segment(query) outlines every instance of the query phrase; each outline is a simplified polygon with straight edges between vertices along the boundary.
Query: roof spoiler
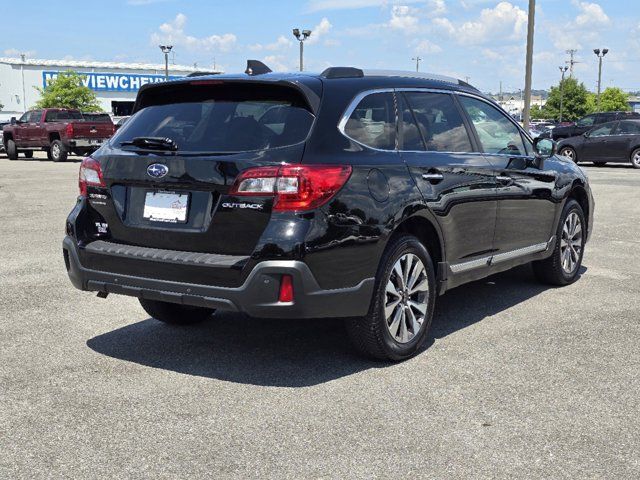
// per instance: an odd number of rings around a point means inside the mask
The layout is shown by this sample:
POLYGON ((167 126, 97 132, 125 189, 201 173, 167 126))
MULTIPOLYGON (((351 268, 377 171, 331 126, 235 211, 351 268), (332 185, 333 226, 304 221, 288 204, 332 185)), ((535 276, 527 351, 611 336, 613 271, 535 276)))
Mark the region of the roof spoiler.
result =
POLYGON ((247 60, 247 66, 245 72, 248 75, 259 75, 269 73, 273 71, 270 68, 262 62, 257 60, 247 60))
POLYGON ((329 67, 322 72, 321 76, 328 79, 339 78, 359 78, 364 77, 364 73, 362 69, 351 67, 329 67))

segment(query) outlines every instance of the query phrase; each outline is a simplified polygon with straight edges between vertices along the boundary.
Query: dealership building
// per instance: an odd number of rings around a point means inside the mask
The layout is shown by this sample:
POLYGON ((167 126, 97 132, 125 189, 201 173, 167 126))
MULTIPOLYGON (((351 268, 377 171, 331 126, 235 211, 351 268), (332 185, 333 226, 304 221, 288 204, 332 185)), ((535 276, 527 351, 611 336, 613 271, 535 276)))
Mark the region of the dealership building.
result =
MULTIPOLYGON (((7 120, 14 116, 18 117, 35 104, 41 95, 35 87, 43 88, 49 80, 56 77, 60 72, 72 70, 83 75, 85 84, 96 93, 97 99, 103 110, 114 116, 125 116, 130 114, 138 89, 145 84, 165 81, 165 66, 161 64, 141 64, 62 60, 50 60, 7 58, 0 58, 0 116, 0 120, 7 120)), ((194 67, 169 64, 169 78, 179 78, 196 71, 194 67)))

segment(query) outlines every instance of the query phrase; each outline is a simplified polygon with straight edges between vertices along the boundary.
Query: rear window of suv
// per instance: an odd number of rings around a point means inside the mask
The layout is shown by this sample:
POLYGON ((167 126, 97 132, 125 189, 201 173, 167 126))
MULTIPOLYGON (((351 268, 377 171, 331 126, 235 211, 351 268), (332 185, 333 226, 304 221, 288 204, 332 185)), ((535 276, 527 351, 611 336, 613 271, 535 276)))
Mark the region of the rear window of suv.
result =
POLYGON ((239 87, 202 85, 198 86, 182 85, 180 90, 174 94, 167 93, 166 98, 152 98, 154 102, 163 103, 147 106, 130 118, 112 140, 115 145, 130 141, 137 137, 160 137, 172 139, 178 145, 178 151, 193 152, 228 153, 271 149, 300 143, 307 138, 315 117, 308 109, 300 95, 294 89, 272 88, 249 85, 239 87))

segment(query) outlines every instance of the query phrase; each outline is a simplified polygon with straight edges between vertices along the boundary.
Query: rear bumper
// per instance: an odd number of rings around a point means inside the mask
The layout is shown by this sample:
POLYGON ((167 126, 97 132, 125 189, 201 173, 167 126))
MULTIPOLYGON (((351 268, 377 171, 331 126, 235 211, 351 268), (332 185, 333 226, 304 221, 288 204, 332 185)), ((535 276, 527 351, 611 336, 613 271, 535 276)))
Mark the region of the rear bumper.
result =
POLYGON ((63 242, 63 251, 68 274, 73 285, 80 290, 127 295, 152 300, 224 310, 242 312, 255 317, 288 318, 312 318, 361 316, 367 313, 373 292, 374 278, 365 279, 354 287, 329 290, 321 289, 309 268, 304 262, 291 260, 272 260, 259 262, 252 270, 242 285, 235 288, 178 282, 137 276, 135 271, 130 274, 114 273, 86 268, 81 264, 78 245, 72 237, 67 236, 63 242), (293 276, 294 302, 278 302, 280 280, 283 273, 293 276))

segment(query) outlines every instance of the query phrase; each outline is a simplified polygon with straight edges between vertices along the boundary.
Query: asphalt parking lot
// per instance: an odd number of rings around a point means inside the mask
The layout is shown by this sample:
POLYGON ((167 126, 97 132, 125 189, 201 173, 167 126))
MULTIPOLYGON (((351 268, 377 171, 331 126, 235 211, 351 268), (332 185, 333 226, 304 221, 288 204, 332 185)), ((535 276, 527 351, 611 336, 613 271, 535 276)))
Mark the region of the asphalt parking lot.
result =
POLYGON ((528 266, 455 289, 438 300, 428 348, 414 359, 398 364, 371 363, 353 354, 340 321, 255 320, 232 314, 219 314, 206 324, 184 329, 164 325, 148 317, 134 298, 111 296, 106 299, 75 290, 67 280, 61 253, 64 221, 76 198, 78 161, 58 164, 37 159, 10 161, 0 155, 0 479, 133 477, 141 478, 415 478, 640 478, 640 172, 625 166, 598 168, 587 166, 596 201, 595 231, 586 251, 582 278, 569 288, 553 289, 537 284, 528 266))

